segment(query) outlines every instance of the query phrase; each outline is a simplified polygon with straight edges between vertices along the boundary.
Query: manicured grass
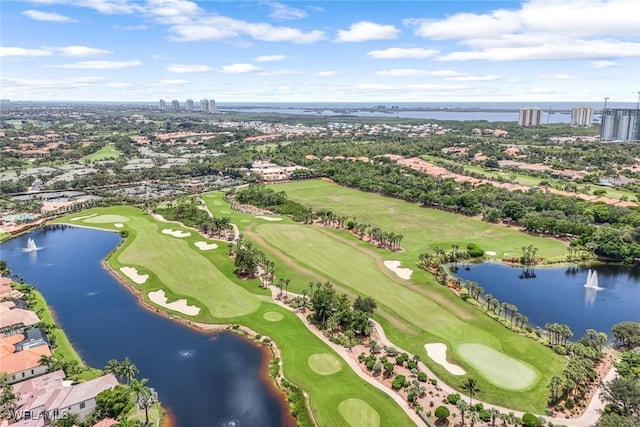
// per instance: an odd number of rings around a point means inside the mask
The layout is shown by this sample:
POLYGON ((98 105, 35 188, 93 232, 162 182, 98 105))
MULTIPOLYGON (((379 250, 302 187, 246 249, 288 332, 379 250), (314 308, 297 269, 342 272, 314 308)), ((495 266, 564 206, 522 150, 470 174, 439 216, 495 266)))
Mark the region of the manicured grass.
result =
MULTIPOLYGON (((170 298, 188 297, 189 302, 204 308, 198 316, 197 320, 211 323, 242 324, 273 340, 281 351, 284 374, 288 380, 299 386, 308 393, 312 410, 320 425, 341 426, 349 425, 338 410, 338 405, 344 400, 357 396, 369 406, 377 408, 380 412, 381 425, 408 426, 413 424, 399 406, 389 397, 361 380, 336 353, 307 329, 297 316, 272 302, 268 290, 262 289, 257 279, 246 281, 238 280, 234 274, 233 260, 226 257, 226 245, 211 251, 200 251, 193 247, 193 242, 203 239, 193 231, 171 224, 171 228, 192 232, 192 237, 180 239, 161 234, 160 229, 167 227, 135 208, 119 206, 115 207, 93 209, 61 219, 59 222, 82 225, 81 221, 70 222, 70 218, 96 213, 100 215, 121 215, 130 219, 127 225, 130 237, 109 257, 109 265, 116 271, 123 265, 134 266, 150 275, 149 280, 143 286, 133 285, 145 295, 150 290, 162 288, 170 298), (308 360, 312 354, 330 354, 340 363, 340 370, 332 375, 319 375, 309 367, 308 360), (235 313, 235 317, 215 317, 218 312, 228 314, 235 313), (264 316, 272 318, 282 316, 280 321, 266 321, 264 316)), ((234 223, 242 218, 251 223, 252 217, 233 212, 234 223)), ((90 224, 98 228, 114 230, 113 224, 90 224)), ((220 193, 207 197, 212 201, 222 201, 220 193)), ((221 207, 228 209, 228 204, 224 203, 221 207)))
POLYGON ((83 161, 88 162, 100 161, 107 159, 115 159, 121 156, 121 152, 115 148, 115 144, 109 143, 96 152, 84 157, 83 156, 83 161))
POLYGON ((338 359, 334 356, 330 354, 326 353, 320 354, 313 354, 309 357, 308 362, 309 367, 316 373, 320 375, 330 375, 334 374, 338 372, 342 369, 342 365, 338 359))
POLYGON ((524 234, 510 227, 484 222, 477 218, 472 218, 435 209, 423 208, 418 205, 337 185, 320 180, 309 180, 280 184, 276 187, 277 191, 285 191, 291 199, 314 208, 327 208, 338 214, 356 218, 357 222, 376 225, 385 231, 403 235, 402 246, 410 256, 413 264, 416 260, 419 254, 428 248, 440 247, 448 251, 454 243, 463 248, 469 243, 475 243, 483 249, 516 256, 522 255, 522 246, 532 245, 537 248, 539 256, 546 258, 567 254, 565 247, 561 241, 524 234))
POLYGON ((129 221, 127 217, 120 215, 108 214, 110 215, 102 215, 94 216, 87 218, 80 219, 79 221, 93 224, 114 223, 121 223, 129 221))
POLYGON ((341 402, 339 405, 339 410, 342 415, 352 427, 376 427, 380 426, 380 416, 376 410, 360 399, 356 398, 352 398, 341 402))
MULTIPOLYGON (((423 345, 428 342, 444 342, 453 350, 449 355, 452 361, 477 378, 483 391, 479 396, 487 401, 515 408, 543 412, 548 392, 546 386, 551 376, 558 374, 564 364, 563 360, 548 349, 534 341, 512 332, 463 301, 448 289, 437 284, 424 272, 416 268, 411 281, 404 281, 384 267, 383 259, 400 255, 378 250, 372 250, 368 244, 347 236, 341 236, 339 232, 311 226, 272 223, 255 226, 255 233, 275 248, 279 254, 284 266, 289 266, 282 254, 307 270, 318 274, 349 293, 372 296, 377 302, 379 319, 386 322, 385 328, 392 341, 415 354, 419 354, 440 377, 453 386, 459 386, 459 379, 428 359, 423 345), (514 361, 522 361, 525 366, 532 366, 536 370, 535 381, 526 395, 513 393, 510 388, 501 387, 502 382, 484 379, 483 372, 475 365, 460 357, 456 350, 461 343, 481 343, 497 352, 503 352, 514 361)), ((253 233, 247 232, 250 239, 253 233)))
POLYGON ((472 366, 473 366, 489 381, 500 387, 508 389, 519 390, 525 389, 532 385, 537 378, 536 371, 529 366, 504 354, 482 344, 470 343, 459 344, 457 350, 458 354, 472 366))
POLYGON ((283 319, 283 315, 281 313, 277 312, 266 312, 265 314, 264 312, 263 318, 266 320, 274 322, 279 321, 283 319))
POLYGON ((11 235, 10 233, 2 232, 0 232, 0 242, 5 240, 9 238, 11 235))

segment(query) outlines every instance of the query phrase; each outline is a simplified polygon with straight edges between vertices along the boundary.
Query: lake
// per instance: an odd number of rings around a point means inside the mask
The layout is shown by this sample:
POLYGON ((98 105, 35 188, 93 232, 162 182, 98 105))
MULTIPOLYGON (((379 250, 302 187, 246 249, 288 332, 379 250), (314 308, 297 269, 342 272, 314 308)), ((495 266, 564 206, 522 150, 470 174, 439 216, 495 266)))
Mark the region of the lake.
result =
POLYGON ((61 326, 87 365, 103 368, 110 359, 121 360, 128 356, 140 370, 139 378, 149 378, 148 385, 156 390, 163 405, 170 410, 176 425, 191 427, 236 426, 295 426, 284 396, 274 387, 266 372, 268 356, 264 349, 233 333, 207 333, 197 331, 142 308, 135 296, 102 266, 102 261, 121 241, 119 234, 90 229, 65 226, 53 226, 38 229, 0 244, 0 254, 14 273, 19 275, 43 294, 61 326), (29 238, 33 238, 40 250, 28 253, 23 252, 29 238))
POLYGON ((574 333, 573 339, 580 339, 589 328, 605 332, 611 337, 611 327, 622 321, 633 321, 640 322, 640 268, 635 268, 613 265, 601 265, 591 268, 597 272, 599 290, 585 288, 589 268, 582 266, 568 266, 549 268, 536 268, 534 278, 520 278, 521 269, 495 263, 486 262, 479 264, 472 264, 468 271, 460 267, 455 275, 465 280, 475 281, 484 288, 485 294, 491 294, 501 302, 507 302, 517 306, 519 312, 527 316, 530 324, 543 328, 545 324, 554 322, 567 324, 574 333))

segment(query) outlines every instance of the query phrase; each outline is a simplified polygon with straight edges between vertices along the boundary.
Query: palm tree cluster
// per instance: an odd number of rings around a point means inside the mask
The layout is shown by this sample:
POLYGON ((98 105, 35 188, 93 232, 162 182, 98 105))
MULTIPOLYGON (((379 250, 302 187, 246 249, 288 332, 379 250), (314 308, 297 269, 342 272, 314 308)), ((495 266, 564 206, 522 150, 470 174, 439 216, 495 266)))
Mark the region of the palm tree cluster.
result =
POLYGON ((126 379, 127 385, 133 380, 139 371, 136 365, 127 357, 121 362, 120 362, 115 359, 110 359, 107 363, 103 370, 107 373, 111 373, 121 378, 126 379))
POLYGON ((392 232, 386 232, 374 225, 363 223, 358 223, 355 217, 351 220, 346 216, 339 216, 331 211, 319 210, 316 213, 322 225, 337 228, 345 228, 349 230, 364 241, 365 237, 371 243, 379 247, 387 248, 393 251, 400 250, 400 244, 404 237, 403 235, 392 232))
POLYGON ((549 344, 552 346, 562 345, 566 345, 567 339, 573 336, 573 332, 571 330, 568 325, 564 324, 552 323, 548 323, 544 325, 548 333, 549 344))
MULTIPOLYGON (((258 272, 259 266, 271 266, 275 264, 266 264, 268 260, 265 254, 261 250, 254 248, 251 242, 243 243, 241 239, 237 242, 237 248, 235 258, 235 265, 237 268, 237 275, 244 277, 255 277, 258 272)), ((265 268, 266 279, 272 273, 273 267, 270 267, 268 271, 265 268)), ((262 283, 266 283, 264 279, 262 283)))

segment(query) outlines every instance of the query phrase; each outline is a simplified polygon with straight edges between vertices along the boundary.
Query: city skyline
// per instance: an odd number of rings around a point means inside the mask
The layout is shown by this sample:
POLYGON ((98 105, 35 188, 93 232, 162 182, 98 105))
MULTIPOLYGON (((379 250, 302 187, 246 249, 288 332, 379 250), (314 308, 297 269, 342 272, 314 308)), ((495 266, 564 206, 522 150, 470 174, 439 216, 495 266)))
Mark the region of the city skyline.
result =
POLYGON ((615 102, 634 102, 638 99, 640 44, 635 2, 628 0, 601 0, 502 2, 366 2, 355 1, 237 2, 196 2, 181 0, 34 0, 1 2, 2 44, 0 48, 3 99, 44 101, 151 101, 158 98, 187 100, 192 93, 209 93, 222 102, 596 102, 606 97, 615 102))

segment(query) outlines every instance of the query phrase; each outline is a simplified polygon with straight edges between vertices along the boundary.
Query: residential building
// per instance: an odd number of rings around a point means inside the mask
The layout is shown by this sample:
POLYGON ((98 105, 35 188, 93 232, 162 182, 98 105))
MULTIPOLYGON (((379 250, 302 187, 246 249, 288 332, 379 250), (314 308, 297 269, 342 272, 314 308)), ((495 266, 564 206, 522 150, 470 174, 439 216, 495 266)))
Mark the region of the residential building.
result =
POLYGON ((270 162, 258 160, 253 163, 250 171, 260 176, 261 180, 270 182, 288 180, 293 172, 297 170, 308 169, 299 165, 284 167, 270 162))
POLYGON ((572 126, 591 126, 593 121, 593 107, 586 107, 576 107, 572 108, 571 123, 572 126))
POLYGON ((213 114, 217 113, 216 104, 215 100, 213 99, 209 99, 209 112, 213 114))
POLYGON ((10 285, 11 285, 12 281, 10 278, 4 277, 0 277, 0 300, 6 299, 11 297, 12 295, 12 289, 10 285))
POLYGON ((210 112, 209 109, 209 100, 205 99, 201 99, 200 102, 200 108, 201 112, 207 113, 210 112))
POLYGON ((40 364, 40 360, 42 356, 51 356, 52 354, 48 345, 46 344, 31 348, 27 348, 20 350, 17 349, 19 343, 23 342, 26 337, 22 334, 18 334, 0 338, 0 372, 7 374, 8 382, 11 384, 47 373, 47 367, 40 364))
POLYGON ((31 310, 27 310, 17 307, 13 301, 6 301, 0 302, 0 334, 6 333, 10 330, 20 330, 27 326, 34 325, 40 321, 39 317, 31 310))
POLYGON ((540 125, 541 121, 542 114, 540 108, 522 108, 519 110, 518 125, 521 127, 535 127, 540 125))
POLYGON ((194 109, 194 101, 191 99, 187 99, 186 102, 186 110, 189 111, 193 111, 194 109))
POLYGON ((602 114, 600 138, 601 141, 640 141, 640 124, 639 109, 605 109, 602 114))
POLYGON ((166 102, 162 99, 160 99, 159 102, 159 110, 161 111, 165 111, 166 109, 166 102))
POLYGON ((79 414, 81 422, 96 407, 96 396, 101 392, 113 388, 119 384, 115 376, 110 374, 88 381, 73 385, 71 381, 65 380, 65 375, 62 369, 15 385, 12 390, 21 397, 16 406, 16 413, 19 419, 13 426, 28 427, 37 427, 49 425, 51 421, 62 417, 67 413, 79 414))
POLYGON ((179 111, 180 109, 180 104, 178 100, 172 100, 171 104, 173 112, 174 111, 179 111))

